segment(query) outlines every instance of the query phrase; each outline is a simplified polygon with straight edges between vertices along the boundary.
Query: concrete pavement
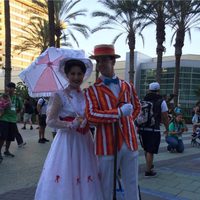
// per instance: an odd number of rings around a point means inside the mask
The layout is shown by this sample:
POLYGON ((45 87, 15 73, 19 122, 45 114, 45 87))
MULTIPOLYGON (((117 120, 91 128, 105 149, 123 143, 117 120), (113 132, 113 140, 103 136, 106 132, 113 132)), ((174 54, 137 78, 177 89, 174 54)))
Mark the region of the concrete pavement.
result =
MULTIPOLYGON (((170 153, 166 151, 166 144, 163 137, 161 144, 159 154, 155 156, 155 168, 158 173, 158 176, 154 178, 144 178, 145 161, 142 149, 140 148, 140 152, 139 161, 140 165, 139 170, 139 183, 142 196, 142 200, 200 200, 200 158, 199 156, 200 148, 190 146, 191 125, 189 125, 189 132, 184 135, 185 152, 181 154, 175 153, 170 153)), ((47 127, 46 137, 51 140, 49 143, 42 144, 38 143, 38 132, 35 125, 33 130, 25 129, 27 130, 21 130, 22 124, 18 124, 19 129, 27 145, 23 149, 18 148, 16 142, 12 143, 10 151, 15 154, 15 158, 10 158, 4 157, 3 161, 0 165, 0 200, 32 200, 34 197, 35 188, 39 178, 43 164, 49 149, 52 140, 51 129, 47 127)))

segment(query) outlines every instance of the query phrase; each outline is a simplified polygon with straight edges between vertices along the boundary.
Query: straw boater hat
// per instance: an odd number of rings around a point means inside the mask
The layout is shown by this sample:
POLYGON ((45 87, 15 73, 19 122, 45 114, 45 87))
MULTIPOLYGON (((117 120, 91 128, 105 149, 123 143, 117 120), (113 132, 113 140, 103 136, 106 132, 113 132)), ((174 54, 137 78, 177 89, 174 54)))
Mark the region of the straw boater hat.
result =
POLYGON ((116 54, 115 55, 115 50, 113 45, 109 44, 110 45, 106 44, 99 44, 101 45, 96 45, 94 48, 94 55, 92 55, 88 58, 95 59, 98 57, 105 56, 112 56, 116 58, 118 58, 121 56, 116 54))

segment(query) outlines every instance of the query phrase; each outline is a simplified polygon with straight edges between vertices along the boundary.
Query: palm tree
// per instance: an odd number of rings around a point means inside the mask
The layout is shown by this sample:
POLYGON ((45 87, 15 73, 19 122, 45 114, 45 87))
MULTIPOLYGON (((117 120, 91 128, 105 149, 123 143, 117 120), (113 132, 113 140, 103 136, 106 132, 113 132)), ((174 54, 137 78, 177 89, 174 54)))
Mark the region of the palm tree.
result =
POLYGON ((173 93, 176 95, 174 99, 175 106, 179 105, 178 104, 179 85, 180 67, 180 62, 182 54, 182 49, 184 45, 185 35, 187 32, 189 36, 189 39, 191 39, 191 28, 193 28, 199 26, 200 18, 200 1, 196 0, 178 1, 180 0, 169 0, 169 9, 168 9, 172 16, 171 20, 170 21, 170 26, 175 30, 172 36, 172 40, 171 41, 175 38, 175 45, 174 43, 175 51, 175 67, 174 86, 173 93))
POLYGON ((162 60, 163 54, 165 51, 165 47, 163 46, 163 42, 164 44, 166 38, 165 37, 166 33, 165 32, 165 27, 168 22, 170 18, 170 17, 167 13, 166 7, 167 1, 165 0, 157 1, 147 0, 143 0, 142 2, 142 6, 144 10, 143 13, 144 13, 144 17, 149 21, 145 22, 143 29, 144 28, 152 24, 155 24, 156 26, 156 34, 157 46, 156 50, 157 54, 157 61, 156 78, 157 82, 161 83, 162 69, 162 60))
MULTIPOLYGON (((18 36, 18 38, 21 42, 22 41, 19 45, 15 45, 14 48, 14 50, 19 52, 20 53, 26 51, 30 51, 35 52, 40 54, 46 50, 48 48, 49 44, 49 25, 48 21, 39 17, 32 17, 28 24, 20 29, 25 33, 22 35, 18 36)), ((71 43, 67 42, 69 40, 66 34, 62 39, 63 41, 62 46, 65 46, 72 47, 71 43)))
POLYGON ((55 47, 55 28, 54 13, 54 2, 53 0, 49 0, 47 1, 48 7, 48 11, 49 27, 49 45, 50 47, 53 46, 55 47))
POLYGON ((5 77, 4 84, 5 88, 6 86, 11 80, 11 69, 12 71, 11 64, 11 35, 10 18, 10 9, 9 0, 4 0, 4 5, 5 21, 5 77))
MULTIPOLYGON (((75 34, 74 35, 74 31, 81 33, 85 38, 89 38, 90 29, 87 25, 81 24, 76 22, 78 17, 82 16, 86 16, 87 9, 80 9, 76 11, 72 11, 81 0, 74 0, 68 1, 64 0, 60 0, 58 1, 54 1, 54 13, 55 27, 56 43, 56 47, 60 47, 60 42, 63 38, 73 40, 79 48, 79 44, 75 34)), ((35 6, 39 8, 38 10, 43 10, 44 14, 48 14, 48 8, 47 3, 46 1, 42 2, 39 0, 35 0, 32 2, 36 5, 35 6)), ((37 10, 33 11, 35 14, 39 14, 37 10)))
MULTIPOLYGON (((124 0, 99 0, 100 3, 108 9, 110 9, 106 12, 100 11, 96 11, 92 13, 93 18, 94 17, 102 17, 104 20, 100 23, 98 27, 94 28, 92 32, 94 33, 94 32, 106 29, 115 29, 119 30, 119 34, 116 35, 113 40, 113 45, 124 33, 126 36, 126 41, 128 44, 130 52, 129 59, 129 81, 134 83, 134 54, 136 39, 136 34, 142 26, 142 21, 144 20, 142 17, 141 12, 140 1, 138 0, 128 0, 130 1, 124 0)), ((142 34, 139 35, 142 37, 143 38, 142 34)))
POLYGON ((19 51, 19 53, 26 51, 30 51, 37 52, 41 53, 47 49, 49 45, 49 25, 46 19, 39 18, 35 17, 37 18, 32 18, 26 26, 22 27, 22 32, 23 30, 24 34, 20 36, 18 36, 18 39, 23 42, 22 43, 14 46, 14 50, 19 51), (37 20, 37 24, 36 22, 37 20))

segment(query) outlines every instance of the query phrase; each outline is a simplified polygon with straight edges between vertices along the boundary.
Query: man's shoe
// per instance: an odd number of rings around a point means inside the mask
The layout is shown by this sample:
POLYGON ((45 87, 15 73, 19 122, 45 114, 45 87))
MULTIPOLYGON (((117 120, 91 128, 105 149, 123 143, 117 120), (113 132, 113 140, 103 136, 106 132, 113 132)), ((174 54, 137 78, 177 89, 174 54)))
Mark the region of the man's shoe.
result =
POLYGON ((32 128, 34 127, 30 126, 30 130, 34 129, 32 128))
POLYGON ((177 152, 176 151, 176 150, 168 145, 167 148, 168 152, 173 153, 177 152))
POLYGON ((27 128, 25 126, 21 128, 24 130, 27 128))
POLYGON ((43 138, 41 139, 45 142, 49 142, 49 140, 45 138, 43 138))
POLYGON ((10 157, 14 157, 16 156, 12 154, 8 151, 5 151, 4 154, 5 156, 10 157))
POLYGON ((145 177, 156 177, 157 175, 157 173, 156 172, 151 170, 152 171, 148 172, 146 171, 145 173, 145 177))
POLYGON ((39 138, 38 143, 44 143, 46 142, 42 139, 40 139, 39 138))
POLYGON ((18 148, 23 148, 26 144, 26 142, 24 142, 20 144, 19 143, 18 148))

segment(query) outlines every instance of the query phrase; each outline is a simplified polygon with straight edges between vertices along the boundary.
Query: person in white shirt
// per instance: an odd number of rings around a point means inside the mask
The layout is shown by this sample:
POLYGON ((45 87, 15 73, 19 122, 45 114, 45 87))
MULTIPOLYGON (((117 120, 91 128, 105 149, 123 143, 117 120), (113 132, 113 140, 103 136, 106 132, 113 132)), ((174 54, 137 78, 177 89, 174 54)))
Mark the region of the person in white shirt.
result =
POLYGON ((39 115, 39 138, 38 143, 42 143, 49 142, 49 140, 45 138, 46 121, 46 114, 48 102, 47 99, 41 98, 40 98, 37 103, 37 108, 39 115))

